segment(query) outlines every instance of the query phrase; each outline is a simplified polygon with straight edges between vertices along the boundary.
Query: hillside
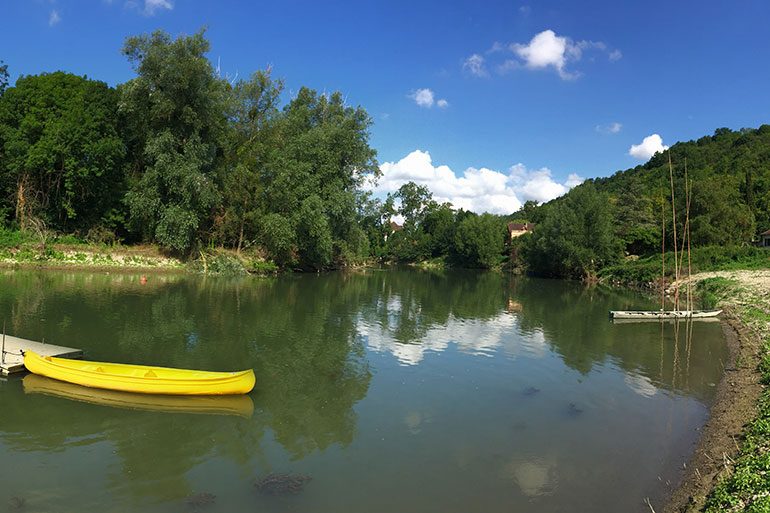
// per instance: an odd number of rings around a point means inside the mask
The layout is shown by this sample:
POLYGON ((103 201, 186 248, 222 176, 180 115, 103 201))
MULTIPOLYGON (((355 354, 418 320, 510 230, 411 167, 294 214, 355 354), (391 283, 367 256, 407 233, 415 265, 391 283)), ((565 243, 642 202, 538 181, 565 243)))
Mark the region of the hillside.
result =
POLYGON ((759 234, 770 229, 770 124, 758 128, 735 131, 725 128, 716 129, 714 135, 676 144, 663 153, 659 153, 643 165, 617 172, 609 177, 589 180, 566 195, 538 207, 529 206, 512 216, 540 224, 536 234, 521 241, 523 259, 534 272, 556 276, 585 276, 620 261, 623 256, 659 254, 662 243, 662 224, 665 219, 667 248, 673 247, 673 231, 669 166, 669 156, 672 163, 677 222, 678 246, 682 245, 686 212, 685 176, 690 186, 691 194, 689 210, 692 247, 721 246, 746 246, 757 240, 759 234), (596 205, 607 204, 606 210, 602 207, 601 222, 597 223, 596 205))

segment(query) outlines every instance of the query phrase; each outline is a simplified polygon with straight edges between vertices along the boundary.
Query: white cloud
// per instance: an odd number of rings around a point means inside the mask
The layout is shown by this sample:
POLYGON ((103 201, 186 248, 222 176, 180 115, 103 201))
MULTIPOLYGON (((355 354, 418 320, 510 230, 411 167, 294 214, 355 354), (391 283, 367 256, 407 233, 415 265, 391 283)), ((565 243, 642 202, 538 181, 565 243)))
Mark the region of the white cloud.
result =
POLYGON ((434 93, 431 89, 427 88, 422 88, 413 92, 409 96, 418 106, 426 108, 431 108, 434 104, 434 93))
POLYGON ((517 55, 523 59, 526 66, 530 68, 545 68, 551 66, 556 69, 563 78, 569 75, 564 69, 566 62, 569 48, 574 48, 574 46, 568 46, 568 41, 566 37, 557 36, 553 30, 546 30, 534 36, 530 42, 526 45, 514 43, 511 48, 517 55))
POLYGON ((157 11, 162 10, 173 10, 173 4, 171 0, 145 0, 144 7, 144 14, 148 16, 153 16, 157 11))
POLYGON ((642 160, 649 160, 655 153, 662 152, 668 149, 668 146, 663 145, 662 137, 656 133, 649 136, 645 137, 641 143, 637 145, 632 145, 629 150, 628 154, 633 157, 642 160))
POLYGON ((622 129, 623 125, 618 122, 613 122, 606 125, 598 125, 594 128, 597 132, 605 134, 615 134, 619 133, 622 129))
POLYGON ((537 34, 527 43, 513 43, 506 45, 496 42, 488 52, 487 56, 502 55, 497 58, 499 62, 487 63, 481 55, 474 54, 463 62, 463 69, 477 76, 475 70, 486 71, 488 65, 502 74, 518 68, 539 69, 553 69, 565 80, 578 78, 582 73, 569 69, 571 64, 581 60, 585 52, 600 52, 606 54, 610 61, 616 61, 622 57, 620 50, 610 49, 605 42, 585 40, 575 41, 566 36, 559 36, 553 30, 547 29, 537 34))
POLYGON ((581 73, 568 71, 566 67, 568 62, 576 62, 580 60, 585 50, 595 50, 607 53, 607 46, 604 42, 583 40, 575 42, 566 36, 557 36, 555 32, 549 29, 535 35, 528 44, 515 43, 510 45, 510 50, 522 60, 525 66, 531 69, 542 69, 550 67, 556 70, 562 79, 573 79, 579 77, 581 73))
POLYGON ((566 186, 571 189, 572 188, 583 183, 584 179, 577 174, 575 173, 570 173, 566 182, 565 183, 566 186))
POLYGON ((485 60, 483 56, 479 54, 473 54, 464 61, 462 66, 464 71, 466 71, 472 75, 479 77, 485 77, 490 76, 488 72, 485 65, 485 60))
POLYGON ((419 150, 415 150, 397 162, 386 162, 381 164, 382 177, 375 186, 370 181, 366 187, 375 192, 384 194, 396 191, 400 186, 410 181, 427 186, 437 202, 449 202, 456 208, 461 208, 479 213, 509 214, 521 208, 524 201, 533 200, 540 202, 548 201, 566 193, 569 189, 582 182, 582 178, 572 173, 564 183, 554 180, 548 167, 532 170, 521 164, 514 165, 506 173, 486 168, 468 167, 460 177, 450 168, 445 165, 434 166, 430 154, 419 150))
POLYGON ((434 91, 428 88, 423 88, 415 90, 407 96, 414 101, 416 105, 425 108, 431 108, 435 105, 442 109, 449 107, 449 102, 445 99, 436 99, 434 91))
POLYGON ((61 21, 61 17, 58 11, 59 10, 53 9, 50 14, 49 17, 49 23, 48 21, 49 26, 53 26, 57 24, 61 21))

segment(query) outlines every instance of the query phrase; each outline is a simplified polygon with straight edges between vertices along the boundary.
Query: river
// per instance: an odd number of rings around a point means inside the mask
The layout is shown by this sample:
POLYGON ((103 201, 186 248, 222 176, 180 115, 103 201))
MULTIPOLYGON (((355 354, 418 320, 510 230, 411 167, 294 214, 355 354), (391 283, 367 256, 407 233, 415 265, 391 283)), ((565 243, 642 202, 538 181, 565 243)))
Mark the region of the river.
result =
POLYGON ((115 401, 16 376, 0 382, 0 507, 23 504, 27 511, 74 512, 430 512, 587 512, 650 511, 646 499, 659 506, 694 447, 728 355, 720 323, 613 324, 606 313, 611 309, 656 308, 651 300, 633 292, 583 287, 577 283, 512 277, 497 273, 374 270, 365 272, 236 279, 150 273, 145 283, 138 274, 13 271, 0 272, 0 317, 11 335, 84 349, 88 359, 216 370, 255 369, 258 385, 248 397, 212 405, 115 401))

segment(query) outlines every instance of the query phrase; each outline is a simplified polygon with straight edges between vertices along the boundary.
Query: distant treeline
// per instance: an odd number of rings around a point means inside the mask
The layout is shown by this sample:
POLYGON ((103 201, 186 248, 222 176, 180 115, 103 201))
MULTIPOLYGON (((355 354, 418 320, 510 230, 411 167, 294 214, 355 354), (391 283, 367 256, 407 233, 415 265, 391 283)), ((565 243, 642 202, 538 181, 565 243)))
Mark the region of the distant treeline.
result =
MULTIPOLYGON (((693 246, 745 245, 770 226, 770 126, 736 132, 719 128, 713 137, 677 144, 644 165, 601 179, 590 180, 560 198, 540 206, 531 201, 511 216, 479 215, 435 202, 428 188, 409 182, 383 200, 373 197, 362 186, 380 175, 375 149, 369 145, 371 118, 363 108, 348 106, 340 93, 324 94, 303 87, 286 102, 282 81, 273 77, 270 69, 256 71, 247 80, 231 81, 220 77, 206 56, 210 46, 203 32, 174 39, 162 31, 127 39, 122 50, 138 76, 114 88, 106 83, 62 72, 23 76, 9 88, 7 67, 0 64, 0 226, 27 231, 73 234, 91 242, 153 243, 176 255, 191 256, 208 247, 222 247, 249 252, 284 268, 329 269, 370 261, 417 262, 434 259, 460 266, 490 268, 510 263, 543 275, 581 278, 622 261, 625 255, 650 255, 660 250, 664 222, 667 235, 673 233, 667 154, 672 156, 678 212, 685 212, 685 163, 691 183, 690 222, 693 246), (505 227, 508 221, 536 223, 534 232, 511 241, 505 227), (398 214, 404 219, 403 226, 392 225, 391 218, 398 214)), ((678 233, 683 233, 684 216, 678 217, 678 233)))

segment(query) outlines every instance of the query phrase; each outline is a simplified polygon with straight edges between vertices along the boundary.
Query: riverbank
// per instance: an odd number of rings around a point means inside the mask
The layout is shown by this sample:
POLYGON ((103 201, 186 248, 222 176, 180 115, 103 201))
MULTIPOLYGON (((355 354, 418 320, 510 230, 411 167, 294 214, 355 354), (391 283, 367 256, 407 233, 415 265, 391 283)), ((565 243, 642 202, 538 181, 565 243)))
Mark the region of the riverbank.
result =
POLYGON ((179 259, 163 254, 155 246, 126 246, 52 244, 41 248, 26 246, 0 249, 0 266, 5 267, 36 268, 67 269, 91 269, 95 270, 108 269, 175 271, 186 270, 189 266, 179 259))
MULTIPOLYGON (((757 271, 719 271, 693 275, 689 281, 714 305, 725 310, 723 326, 730 354, 708 421, 702 429, 701 437, 690 461, 684 465, 684 475, 680 485, 673 491, 663 513, 766 511, 770 508, 770 482, 766 476, 770 471, 770 395, 765 385, 770 379, 770 270, 757 271)), ((683 280, 674 285, 682 289, 689 280, 683 280)))
POLYGON ((30 268, 58 270, 124 271, 163 272, 187 272, 209 274, 239 275, 254 274, 261 275, 274 274, 280 270, 274 263, 254 254, 239 254, 233 250, 217 248, 199 252, 197 258, 181 259, 165 253, 156 246, 150 245, 124 246, 120 245, 74 244, 49 244, 42 248, 32 245, 0 248, 0 268, 30 268))

